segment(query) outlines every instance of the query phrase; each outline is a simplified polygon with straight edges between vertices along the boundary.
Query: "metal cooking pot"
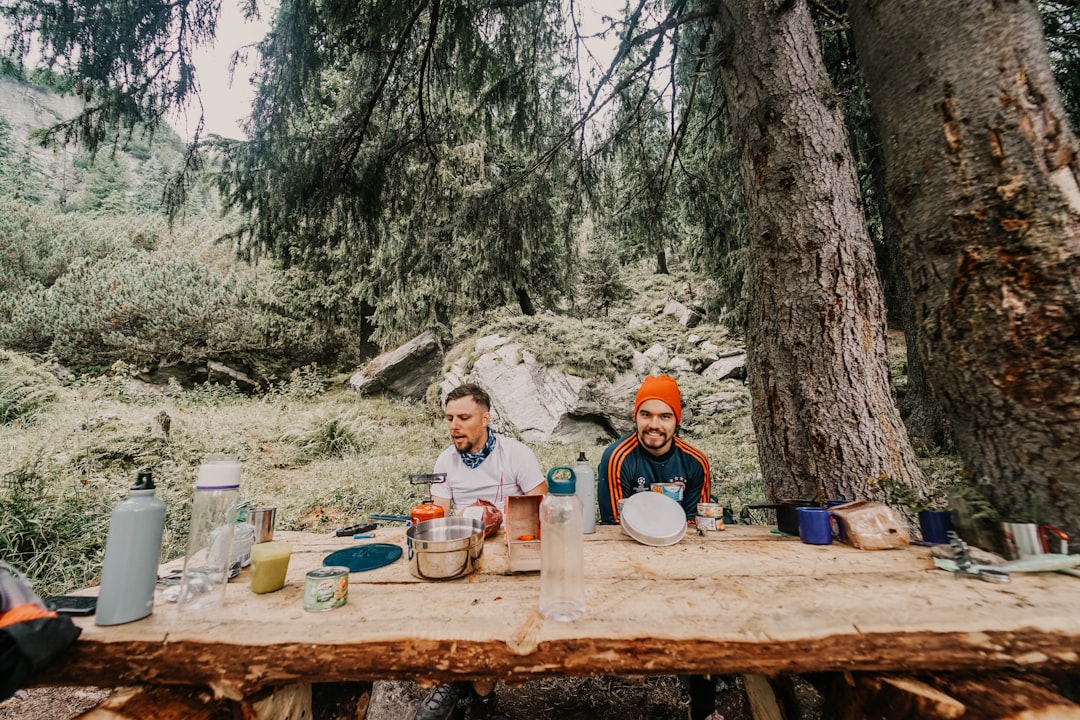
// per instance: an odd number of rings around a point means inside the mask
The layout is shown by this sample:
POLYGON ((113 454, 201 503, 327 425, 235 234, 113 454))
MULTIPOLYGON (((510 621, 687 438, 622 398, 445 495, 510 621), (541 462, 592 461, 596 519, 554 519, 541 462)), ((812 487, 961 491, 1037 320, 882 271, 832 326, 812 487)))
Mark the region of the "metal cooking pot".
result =
POLYGON ((484 526, 483 522, 477 519, 460 517, 444 517, 421 522, 407 529, 407 554, 411 573, 420 579, 437 580, 458 578, 472 573, 482 555, 484 526))
POLYGON ((777 503, 769 504, 744 505, 744 510, 759 509, 771 509, 776 511, 777 528, 782 532, 791 535, 799 535, 799 529, 797 507, 820 507, 821 503, 811 500, 782 500, 777 503))

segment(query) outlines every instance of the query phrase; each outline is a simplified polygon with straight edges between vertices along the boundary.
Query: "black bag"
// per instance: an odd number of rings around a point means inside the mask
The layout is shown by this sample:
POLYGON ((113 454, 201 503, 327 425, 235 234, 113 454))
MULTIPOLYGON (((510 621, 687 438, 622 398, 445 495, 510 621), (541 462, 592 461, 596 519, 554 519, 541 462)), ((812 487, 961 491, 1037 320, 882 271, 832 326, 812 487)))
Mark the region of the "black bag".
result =
POLYGON ((60 657, 82 632, 69 618, 48 610, 34 592, 24 576, 6 563, 0 562, 0 701, 10 697, 37 672, 46 667, 60 657))

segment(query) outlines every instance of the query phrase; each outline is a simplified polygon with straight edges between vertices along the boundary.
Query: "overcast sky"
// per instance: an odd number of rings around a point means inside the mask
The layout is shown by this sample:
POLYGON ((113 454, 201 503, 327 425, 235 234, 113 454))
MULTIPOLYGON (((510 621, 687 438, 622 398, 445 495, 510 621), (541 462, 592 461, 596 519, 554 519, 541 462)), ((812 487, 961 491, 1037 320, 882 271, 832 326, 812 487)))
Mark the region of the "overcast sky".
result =
MULTIPOLYGON (((227 0, 222 2, 215 47, 200 49, 195 56, 207 131, 239 140, 246 137, 239 124, 249 115, 254 93, 249 82, 250 75, 257 69, 257 53, 250 52, 247 65, 238 65, 230 83, 228 66, 233 53, 240 48, 257 42, 265 36, 274 6, 269 3, 259 3, 263 16, 259 21, 249 22, 242 17, 237 3, 227 0)), ((589 0, 578 6, 585 8, 582 24, 587 33, 601 12, 619 16, 626 0, 589 0)), ((171 123, 182 138, 189 139, 198 120, 198 107, 181 114, 171 123)), ((593 45, 593 52, 604 62, 609 62, 614 50, 614 41, 607 47, 593 45)))
MULTIPOLYGON (((254 94, 249 82, 250 75, 257 67, 257 53, 250 52, 247 66, 238 65, 231 83, 229 77, 228 66, 233 53, 240 48, 261 40, 268 31, 270 10, 264 10, 262 20, 248 23, 242 16, 237 3, 227 0, 222 3, 215 47, 201 49, 194 54, 203 102, 207 132, 241 140, 246 137, 238 124, 248 116, 254 94)), ((175 130, 186 139, 190 137, 198 120, 198 108, 193 108, 174 121, 175 130)))

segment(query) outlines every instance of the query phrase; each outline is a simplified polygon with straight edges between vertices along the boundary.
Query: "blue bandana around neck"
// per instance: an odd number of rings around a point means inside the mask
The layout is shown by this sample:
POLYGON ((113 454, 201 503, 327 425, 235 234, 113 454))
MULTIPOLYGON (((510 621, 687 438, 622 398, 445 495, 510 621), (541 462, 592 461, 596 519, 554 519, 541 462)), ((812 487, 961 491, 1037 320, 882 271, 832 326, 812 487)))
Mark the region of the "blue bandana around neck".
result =
POLYGON ((478 453, 459 452, 462 461, 469 469, 475 469, 490 455, 496 444, 496 434, 487 428, 488 435, 487 440, 483 448, 478 453))

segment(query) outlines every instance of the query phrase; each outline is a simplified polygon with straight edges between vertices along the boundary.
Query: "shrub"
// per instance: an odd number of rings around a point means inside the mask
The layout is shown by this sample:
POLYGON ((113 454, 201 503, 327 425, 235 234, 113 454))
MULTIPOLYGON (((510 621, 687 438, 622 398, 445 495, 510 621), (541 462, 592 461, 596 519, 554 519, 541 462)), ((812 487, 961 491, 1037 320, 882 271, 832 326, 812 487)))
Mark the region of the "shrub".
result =
POLYGON ((25 467, 4 477, 4 487, 0 492, 0 556, 33 578, 36 592, 44 596, 64 592, 84 585, 99 573, 105 541, 112 497, 82 485, 78 480, 63 482, 50 479, 32 467, 25 467))
POLYGON ((0 351, 0 426, 16 422, 33 423, 39 411, 51 403, 56 397, 53 379, 14 354, 0 351))
POLYGON ((113 259, 76 260, 48 291, 28 292, 24 301, 11 310, 11 322, 0 331, 0 340, 12 348, 40 350, 47 348, 63 363, 108 365, 119 359, 136 365, 165 361, 194 361, 262 346, 261 338, 255 337, 245 316, 248 311, 248 286, 231 273, 221 278, 193 259, 180 256, 141 253, 119 262, 113 259))
POLYGON ((299 462, 308 462, 322 458, 338 458, 357 452, 362 446, 355 426, 355 418, 343 417, 336 415, 317 416, 305 427, 288 431, 282 435, 281 440, 292 445, 296 452, 295 459, 299 462))

